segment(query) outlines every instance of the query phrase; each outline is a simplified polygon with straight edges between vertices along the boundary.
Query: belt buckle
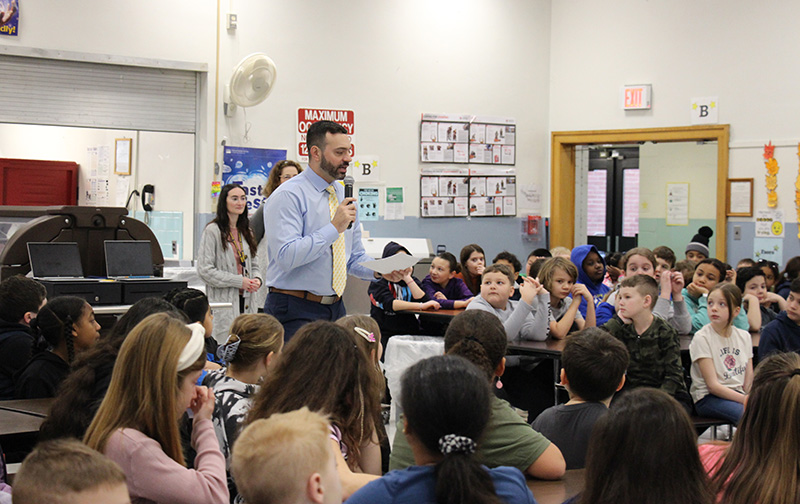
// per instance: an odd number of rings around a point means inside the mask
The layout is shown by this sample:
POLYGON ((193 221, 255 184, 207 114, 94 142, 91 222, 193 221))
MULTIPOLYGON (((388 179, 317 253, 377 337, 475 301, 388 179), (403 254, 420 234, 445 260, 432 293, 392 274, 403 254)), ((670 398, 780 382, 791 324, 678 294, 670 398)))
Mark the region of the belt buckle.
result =
POLYGON ((331 305, 337 302, 337 297, 339 296, 334 295, 332 296, 322 296, 319 302, 320 304, 325 305, 331 305))

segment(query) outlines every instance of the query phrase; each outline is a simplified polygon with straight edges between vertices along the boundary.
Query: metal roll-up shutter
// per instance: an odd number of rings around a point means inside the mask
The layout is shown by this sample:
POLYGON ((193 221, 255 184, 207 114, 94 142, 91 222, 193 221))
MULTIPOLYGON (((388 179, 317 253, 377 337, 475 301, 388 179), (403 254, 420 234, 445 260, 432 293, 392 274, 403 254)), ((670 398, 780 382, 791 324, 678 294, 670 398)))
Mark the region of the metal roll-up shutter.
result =
POLYGON ((0 55, 0 122, 173 132, 196 132, 198 72, 194 71, 18 56, 0 55))

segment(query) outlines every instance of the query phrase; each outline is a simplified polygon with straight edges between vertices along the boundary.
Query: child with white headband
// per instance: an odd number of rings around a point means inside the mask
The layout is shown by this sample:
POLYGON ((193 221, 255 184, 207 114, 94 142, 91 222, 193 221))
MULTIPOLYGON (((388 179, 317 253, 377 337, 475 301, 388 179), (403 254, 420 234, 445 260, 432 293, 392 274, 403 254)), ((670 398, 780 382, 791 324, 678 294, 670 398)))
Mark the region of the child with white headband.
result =
POLYGON ((112 375, 108 391, 87 431, 84 441, 87 445, 105 454, 124 470, 132 503, 168 502, 174 504, 217 504, 227 502, 229 498, 225 470, 225 460, 219 448, 211 419, 214 408, 214 394, 211 389, 195 386, 205 363, 204 339, 205 329, 198 323, 186 325, 163 312, 146 318, 132 330, 121 347, 112 375), (191 443, 197 453, 193 470, 186 467, 179 434, 178 419, 186 409, 191 409, 193 416, 191 443))
POLYGON ((212 419, 221 451, 226 459, 226 469, 228 473, 228 485, 232 500, 238 492, 230 474, 231 460, 231 450, 240 430, 241 424, 251 405, 251 398, 256 392, 274 359, 280 352, 283 346, 284 328, 275 317, 265 314, 244 314, 238 316, 233 322, 226 342, 218 348, 216 357, 222 362, 226 363, 228 367, 209 372, 203 380, 203 385, 214 389, 216 405, 212 419))
POLYGON ((453 504, 466 502, 484 504, 500 502, 513 503, 535 503, 524 476, 518 468, 502 467, 488 469, 475 461, 474 452, 490 417, 490 389, 485 376, 471 363, 462 357, 446 355, 423 360, 408 369, 403 376, 401 398, 405 414, 405 432, 413 452, 416 465, 403 470, 394 471, 364 486, 347 500, 348 504, 383 502, 435 502, 439 504, 453 504))

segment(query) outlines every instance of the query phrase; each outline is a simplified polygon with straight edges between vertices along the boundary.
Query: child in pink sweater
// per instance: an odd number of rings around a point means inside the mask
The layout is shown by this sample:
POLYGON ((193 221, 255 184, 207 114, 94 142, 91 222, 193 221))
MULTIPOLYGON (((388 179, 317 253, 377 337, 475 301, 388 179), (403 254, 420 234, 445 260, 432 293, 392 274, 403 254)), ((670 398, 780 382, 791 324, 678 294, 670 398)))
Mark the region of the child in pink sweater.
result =
POLYGON ((165 314, 156 314, 148 317, 133 329, 123 344, 116 362, 108 391, 83 440, 91 447, 103 453, 120 466, 125 474, 132 503, 221 504, 229 501, 224 458, 219 448, 211 419, 215 403, 213 390, 195 385, 205 363, 204 328, 196 323, 188 326, 165 314), (197 451, 194 470, 185 466, 178 425, 179 418, 188 407, 193 411, 192 447, 197 451))

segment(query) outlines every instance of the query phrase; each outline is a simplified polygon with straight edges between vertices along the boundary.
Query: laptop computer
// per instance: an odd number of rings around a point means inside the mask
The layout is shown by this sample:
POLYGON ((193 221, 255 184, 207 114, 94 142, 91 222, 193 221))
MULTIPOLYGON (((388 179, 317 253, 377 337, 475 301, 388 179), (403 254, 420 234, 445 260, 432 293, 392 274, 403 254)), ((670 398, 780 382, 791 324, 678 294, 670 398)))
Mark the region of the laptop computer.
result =
POLYGON ((154 268, 151 252, 151 242, 147 240, 104 240, 106 267, 107 278, 122 280, 169 280, 162 277, 153 276, 154 268))
POLYGON ((56 280, 85 280, 78 246, 77 242, 27 242, 28 255, 34 279, 51 281, 56 280))

